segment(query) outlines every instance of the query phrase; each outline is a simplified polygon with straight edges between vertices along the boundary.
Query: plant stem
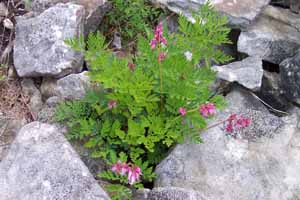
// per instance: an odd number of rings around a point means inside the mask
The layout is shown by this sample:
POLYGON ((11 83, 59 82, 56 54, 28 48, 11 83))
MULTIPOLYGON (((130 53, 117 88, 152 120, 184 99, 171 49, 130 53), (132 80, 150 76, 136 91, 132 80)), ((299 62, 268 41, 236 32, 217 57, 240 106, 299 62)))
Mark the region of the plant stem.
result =
POLYGON ((223 120, 209 126, 203 129, 199 129, 202 131, 210 129, 215 127, 221 124, 222 124, 228 120, 228 119, 224 120, 223 120))
MULTIPOLYGON (((163 76, 161 61, 158 60, 159 67, 160 71, 160 110, 162 114, 163 111, 163 76)), ((158 58, 160 55, 160 48, 158 48, 158 58)))

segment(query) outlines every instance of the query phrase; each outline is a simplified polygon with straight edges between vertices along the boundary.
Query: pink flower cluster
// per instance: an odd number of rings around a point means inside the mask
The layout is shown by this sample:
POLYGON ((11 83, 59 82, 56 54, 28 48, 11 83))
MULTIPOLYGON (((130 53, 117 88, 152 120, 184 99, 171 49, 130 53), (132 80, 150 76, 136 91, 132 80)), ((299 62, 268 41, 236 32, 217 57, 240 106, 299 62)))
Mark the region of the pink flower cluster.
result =
POLYGON ((117 102, 113 100, 110 100, 108 103, 108 108, 111 109, 115 108, 117 106, 117 102))
POLYGON ((166 58, 167 54, 163 52, 159 54, 158 57, 158 62, 161 62, 166 58))
POLYGON ((187 112, 185 108, 184 107, 180 107, 178 111, 181 115, 181 116, 185 116, 187 112))
POLYGON ((235 132, 247 127, 251 124, 251 119, 242 115, 238 116, 237 114, 233 114, 229 116, 229 117, 225 122, 225 128, 226 132, 231 133, 235 132))
MULTIPOLYGON (((215 115, 217 113, 215 105, 212 103, 207 103, 202 105, 201 105, 199 109, 199 111, 202 116, 207 118, 208 117, 215 115)), ((187 113, 187 112, 186 108, 182 107, 181 106, 178 110, 178 112, 179 112, 181 116, 185 116, 187 113)), ((190 110, 193 111, 195 110, 190 110)))
POLYGON ((129 62, 128 65, 128 67, 130 71, 134 71, 135 67, 135 64, 131 62, 129 62))
POLYGON ((165 37, 163 35, 163 27, 162 23, 159 23, 155 29, 154 33, 154 37, 151 41, 150 43, 151 49, 154 49, 157 45, 161 44, 165 46, 167 45, 167 41, 165 37))
POLYGON ((111 166, 111 171, 117 173, 121 175, 126 175, 127 173, 128 179, 128 183, 131 185, 135 183, 135 182, 139 180, 141 173, 142 175, 141 171, 140 167, 139 167, 135 165, 131 165, 124 162, 119 161, 111 166))
POLYGON ((199 109, 200 114, 204 117, 206 117, 206 118, 216 114, 216 108, 214 104, 212 103, 207 103, 202 105, 201 105, 199 109))

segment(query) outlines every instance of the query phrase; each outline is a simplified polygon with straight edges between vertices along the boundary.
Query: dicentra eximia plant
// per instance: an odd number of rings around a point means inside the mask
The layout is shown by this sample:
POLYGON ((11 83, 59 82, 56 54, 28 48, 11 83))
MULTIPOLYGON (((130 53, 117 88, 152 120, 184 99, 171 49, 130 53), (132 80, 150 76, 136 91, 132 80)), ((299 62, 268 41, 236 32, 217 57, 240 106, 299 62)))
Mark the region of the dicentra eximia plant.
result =
MULTIPOLYGON (((206 4, 200 10, 198 15, 194 15, 195 23, 191 23, 183 17, 179 17, 179 33, 168 34, 162 24, 158 24, 153 34, 149 32, 149 39, 139 37, 136 55, 131 58, 118 58, 108 49, 104 38, 99 33, 89 35, 86 47, 83 43, 83 39, 78 40, 72 39, 66 42, 75 49, 82 52, 90 66, 90 77, 101 89, 89 93, 82 101, 67 102, 59 107, 56 116, 57 120, 65 122, 69 128, 69 138, 78 139, 85 141, 85 146, 93 150, 92 157, 102 157, 111 168, 98 176, 111 180, 113 184, 107 186, 107 190, 110 192, 112 199, 130 199, 131 192, 128 188, 142 188, 144 183, 151 182, 155 177, 154 168, 166 155, 171 146, 189 139, 194 142, 201 142, 200 131, 208 128, 206 121, 217 113, 217 109, 224 107, 223 96, 215 95, 209 89, 215 78, 215 74, 210 67, 211 61, 221 63, 229 60, 230 58, 217 49, 218 44, 229 43, 227 36, 230 30, 226 27, 226 18, 213 11, 210 5, 206 4), (199 67, 199 61, 203 61, 204 65, 199 67)), ((242 127, 248 126, 250 122, 246 122, 237 118, 229 118, 222 122, 230 132, 230 125, 242 127)))

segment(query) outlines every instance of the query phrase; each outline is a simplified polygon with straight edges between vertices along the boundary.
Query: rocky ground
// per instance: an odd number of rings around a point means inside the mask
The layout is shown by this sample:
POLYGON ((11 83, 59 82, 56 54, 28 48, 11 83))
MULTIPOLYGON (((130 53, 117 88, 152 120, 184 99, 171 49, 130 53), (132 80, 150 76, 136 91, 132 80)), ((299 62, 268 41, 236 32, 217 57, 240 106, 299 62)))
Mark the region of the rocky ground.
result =
MULTIPOLYGON (((246 114, 252 118, 252 125, 239 133, 237 139, 225 134, 221 126, 210 129, 202 133, 203 144, 192 144, 186 143, 176 146, 165 160, 160 163, 156 169, 157 177, 152 190, 145 189, 137 192, 134 199, 211 200, 219 199, 230 200, 234 199, 249 200, 255 199, 268 200, 293 200, 300 199, 300 123, 300 26, 299 1, 295 0, 286 1, 282 0, 243 0, 239 1, 227 0, 221 1, 213 0, 214 7, 229 18, 229 24, 232 28, 231 37, 233 45, 220 47, 234 57, 234 61, 221 66, 212 66, 218 77, 216 87, 228 86, 225 94, 230 106, 209 123, 214 124, 232 113, 246 114)), ((101 161, 89 159, 85 150, 79 145, 71 146, 64 136, 64 128, 52 122, 52 116, 56 105, 65 100, 80 99, 91 86, 89 78, 86 74, 82 55, 68 48, 63 41, 67 38, 77 36, 96 30, 109 7, 105 0, 90 0, 86 1, 76 0, 32 0, 29 6, 18 0, 6 0, 0 2, 0 50, 1 62, 6 68, 0 68, 2 74, 7 75, 7 80, 0 83, 0 200, 21 200, 110 199, 94 178, 95 173, 101 170, 101 161)), ((195 8, 202 5, 205 1, 176 0, 172 1, 156 0, 156 3, 177 13, 181 12, 190 18, 189 8, 195 8)), ((176 31, 176 18, 172 18, 168 25, 176 31)))

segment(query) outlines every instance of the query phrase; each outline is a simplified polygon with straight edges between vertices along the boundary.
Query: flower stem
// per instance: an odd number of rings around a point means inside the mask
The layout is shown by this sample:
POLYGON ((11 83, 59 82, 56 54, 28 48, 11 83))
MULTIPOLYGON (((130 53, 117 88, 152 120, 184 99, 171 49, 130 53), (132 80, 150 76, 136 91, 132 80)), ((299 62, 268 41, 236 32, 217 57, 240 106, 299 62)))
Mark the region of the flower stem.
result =
POLYGON ((223 120, 209 126, 205 128, 201 129, 201 131, 207 130, 215 127, 219 125, 224 123, 225 122, 229 120, 227 119, 225 120, 223 120))
MULTIPOLYGON (((162 114, 163 111, 163 75, 161 61, 158 60, 159 67, 160 73, 160 110, 162 114)), ((160 55, 160 48, 158 48, 158 55, 160 55)))

